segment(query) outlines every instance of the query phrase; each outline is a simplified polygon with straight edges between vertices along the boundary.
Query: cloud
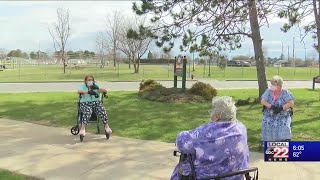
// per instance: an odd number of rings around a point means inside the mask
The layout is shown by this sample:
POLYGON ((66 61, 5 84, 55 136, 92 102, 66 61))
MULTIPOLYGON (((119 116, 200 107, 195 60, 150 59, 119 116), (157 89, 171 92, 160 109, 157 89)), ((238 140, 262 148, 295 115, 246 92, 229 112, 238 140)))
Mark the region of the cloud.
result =
MULTIPOLYGON (((0 47, 16 48, 20 48, 24 49, 29 47, 31 49, 37 48, 39 40, 47 43, 52 41, 47 27, 56 21, 56 8, 62 8, 69 9, 70 13, 70 19, 72 27, 72 39, 87 37, 94 32, 104 31, 106 27, 105 25, 106 17, 116 9, 126 16, 132 16, 133 14, 131 7, 133 2, 131 1, 74 1, 51 1, 13 2, 6 1, 4 2, 0 2, 0 20, 1 24, 5 23, 5 26, 1 26, 0 40, 0 47)), ((94 39, 88 39, 88 41, 94 41, 94 39)))

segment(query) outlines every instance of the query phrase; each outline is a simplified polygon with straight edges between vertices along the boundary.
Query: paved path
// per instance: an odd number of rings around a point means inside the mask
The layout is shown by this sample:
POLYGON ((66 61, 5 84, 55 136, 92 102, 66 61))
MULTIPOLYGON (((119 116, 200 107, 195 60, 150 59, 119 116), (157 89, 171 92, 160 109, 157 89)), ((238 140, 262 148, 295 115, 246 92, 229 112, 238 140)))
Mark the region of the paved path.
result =
MULTIPOLYGON (((62 82, 60 83, 0 83, 0 93, 7 93, 28 92, 67 92, 74 91, 78 87, 81 82, 62 82)), ((221 81, 200 79, 200 81, 211 84, 214 87, 218 89, 235 89, 254 88, 258 88, 258 84, 257 81, 221 81)), ((101 82, 102 85, 111 91, 137 91, 139 87, 139 82, 101 82)), ((288 81, 283 83, 286 88, 312 88, 312 81, 288 81)), ((163 85, 167 87, 173 87, 173 81, 158 81, 163 85)), ((189 89, 196 81, 187 81, 186 85, 189 89)), ((178 82, 178 87, 181 87, 181 82, 182 81, 178 82)))
MULTIPOLYGON (((74 136, 69 133, 69 129, 50 127, 23 122, 4 119, 0 119, 0 168, 16 171, 21 173, 45 178, 47 180, 59 180, 64 179, 71 180, 75 179, 80 180, 168 180, 176 163, 178 162, 178 158, 171 155, 175 144, 159 142, 139 140, 112 136, 108 142, 105 141, 104 136, 89 134, 86 137, 85 142, 79 143, 78 136, 74 136)), ((289 162, 263 162, 261 153, 256 153, 250 152, 250 166, 259 168, 259 180, 320 180, 320 163, 305 163, 301 162, 297 163, 289 162)))

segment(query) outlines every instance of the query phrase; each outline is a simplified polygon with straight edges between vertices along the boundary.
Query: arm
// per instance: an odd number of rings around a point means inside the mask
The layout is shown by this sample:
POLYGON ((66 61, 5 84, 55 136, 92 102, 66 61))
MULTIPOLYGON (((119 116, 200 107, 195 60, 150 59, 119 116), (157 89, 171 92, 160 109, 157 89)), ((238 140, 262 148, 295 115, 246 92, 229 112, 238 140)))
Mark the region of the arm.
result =
POLYGON ((99 92, 102 93, 107 93, 107 90, 102 88, 99 88, 99 92))
POLYGON ((261 97, 261 99, 260 103, 264 106, 269 109, 272 108, 272 104, 270 104, 267 100, 269 95, 269 91, 267 90, 266 90, 261 97))
POLYGON ((272 105, 264 99, 261 99, 261 104, 268 108, 269 109, 270 109, 272 105))
POLYGON ((286 102, 282 107, 283 110, 285 111, 293 107, 294 105, 294 97, 291 93, 291 92, 287 90, 285 94, 284 93, 285 98, 285 102, 286 102))
POLYGON ((177 149, 182 153, 189 154, 193 154, 195 150, 194 147, 194 141, 191 135, 195 133, 192 131, 183 131, 177 135, 176 142, 177 149))
POLYGON ((284 106, 283 105, 283 110, 288 110, 288 109, 293 107, 294 105, 294 101, 293 100, 289 100, 289 102, 288 100, 284 106))
POLYGON ((101 93, 107 93, 107 90, 103 88, 100 88, 100 85, 95 83, 93 86, 93 89, 99 89, 97 90, 101 93))
POLYGON ((89 92, 86 90, 78 90, 78 94, 87 94, 89 92))

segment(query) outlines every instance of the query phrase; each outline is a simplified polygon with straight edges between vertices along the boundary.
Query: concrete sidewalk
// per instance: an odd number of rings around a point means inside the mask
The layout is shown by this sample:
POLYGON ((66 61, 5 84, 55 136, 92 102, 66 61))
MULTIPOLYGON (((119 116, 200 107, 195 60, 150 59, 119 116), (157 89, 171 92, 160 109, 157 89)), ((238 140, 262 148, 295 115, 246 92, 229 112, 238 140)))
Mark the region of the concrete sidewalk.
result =
MULTIPOLYGON (((0 119, 0 168, 16 171, 24 174, 42 177, 46 179, 65 180, 77 179, 82 180, 145 180, 169 179, 173 169, 178 161, 178 157, 173 157, 174 144, 160 142, 139 140, 112 136, 110 140, 106 142, 103 135, 87 134, 84 142, 80 144, 78 136, 74 136, 70 134, 69 129, 63 128, 50 127, 12 120, 0 119)), ((300 162, 301 163, 285 162, 263 162, 263 154, 251 152, 250 155, 250 166, 259 168, 259 179, 264 180, 320 180, 320 163, 300 162)))
MULTIPOLYGON (((54 83, 0 83, 0 93, 12 93, 33 92, 75 92, 79 86, 83 82, 58 82, 54 83)), ((203 79, 197 80, 199 81, 210 84, 214 87, 218 89, 258 89, 258 81, 222 81, 203 79)), ((99 82, 100 85, 108 89, 108 91, 138 91, 140 82, 99 82)), ((312 88, 312 81, 284 81, 284 87, 289 89, 294 88, 312 88)), ((174 81, 159 81, 163 86, 168 87, 174 87, 174 81)), ((188 88, 193 87, 191 86, 198 81, 187 81, 186 86, 188 88)), ((178 81, 178 87, 182 87, 181 81, 178 81)), ((319 88, 319 85, 316 85, 316 88, 319 88)))

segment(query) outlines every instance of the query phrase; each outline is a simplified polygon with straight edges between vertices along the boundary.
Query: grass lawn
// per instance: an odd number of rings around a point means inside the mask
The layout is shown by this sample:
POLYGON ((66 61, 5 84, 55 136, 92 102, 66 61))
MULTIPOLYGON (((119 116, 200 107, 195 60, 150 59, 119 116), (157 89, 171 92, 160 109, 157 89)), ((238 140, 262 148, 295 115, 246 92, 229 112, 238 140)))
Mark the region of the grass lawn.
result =
POLYGON ((1 169, 0 170, 0 179, 3 180, 42 180, 42 179, 35 177, 30 176, 26 176, 21 174, 9 171, 1 169))
MULTIPOLYGON (((256 67, 228 67, 224 70, 221 69, 217 67, 211 67, 210 76, 209 75, 209 69, 207 65, 204 70, 204 66, 199 66, 195 68, 194 76, 203 78, 210 78, 224 80, 256 80, 257 75, 256 72, 256 67)), ((271 79, 273 75, 278 75, 282 76, 285 80, 312 80, 312 78, 320 74, 318 68, 312 67, 314 68, 308 67, 295 67, 297 68, 289 67, 279 67, 281 68, 273 67, 266 67, 266 74, 268 79, 271 79)), ((192 67, 191 70, 192 72, 192 67)))
MULTIPOLYGON (((117 81, 140 80, 144 79, 167 80, 173 80, 173 69, 172 65, 169 66, 165 64, 161 65, 140 65, 140 73, 136 74, 133 73, 133 65, 130 70, 127 64, 121 64, 119 67, 107 66, 103 69, 99 68, 99 65, 91 65, 87 67, 79 69, 74 69, 66 68, 66 74, 63 74, 63 70, 62 66, 52 65, 26 65, 16 66, 15 69, 0 71, 0 82, 47 81, 81 80, 82 80, 85 74, 91 74, 101 81, 117 81)), ((195 66, 195 72, 192 72, 192 66, 187 66, 187 74, 188 78, 189 72, 194 74, 198 78, 209 78, 221 80, 256 80, 256 67, 228 67, 224 70, 214 66, 210 66, 210 78, 209 75, 209 67, 199 66, 195 66)), ((275 67, 266 67, 266 73, 268 79, 275 75, 280 75, 286 80, 312 80, 312 77, 318 75, 318 68, 307 68, 299 67, 295 68, 289 67, 283 67, 279 68, 275 67)))
POLYGON ((78 69, 74 69, 66 68, 66 74, 63 73, 63 66, 51 65, 31 65, 17 66, 15 69, 0 71, 0 82, 6 82, 29 81, 52 81, 75 80, 83 80, 83 77, 87 74, 91 74, 101 81, 121 81, 136 80, 149 79, 164 80, 173 79, 173 73, 169 67, 168 69, 168 65, 140 65, 140 73, 136 74, 133 73, 134 69, 132 65, 130 70, 127 64, 122 64, 118 66, 120 67, 107 66, 103 69, 95 65, 91 65, 84 68, 78 69))
MULTIPOLYGON (((209 121, 208 111, 210 107, 210 103, 206 104, 168 104, 137 99, 136 92, 110 92, 105 104, 109 114, 110 124, 114 131, 114 134, 120 136, 169 142, 174 142, 177 133, 183 130, 191 129, 209 121)), ((13 119, 58 126, 72 127, 76 122, 77 95, 74 93, 19 93, 15 94, 0 94, 0 112, 1 116, 13 119)), ((292 91, 295 97, 295 116, 294 114, 293 140, 320 140, 320 119, 319 108, 320 110, 319 92, 305 89, 294 89, 292 91)), ((252 149, 256 148, 257 142, 259 141, 261 122, 261 105, 252 105, 242 106, 238 108, 238 119, 245 124, 248 129, 248 140, 252 149)), ((235 99, 245 99, 249 97, 256 97, 258 90, 220 90, 217 95, 227 95, 235 97, 235 99)), ((90 126, 91 132, 95 132, 95 125, 90 126)))

